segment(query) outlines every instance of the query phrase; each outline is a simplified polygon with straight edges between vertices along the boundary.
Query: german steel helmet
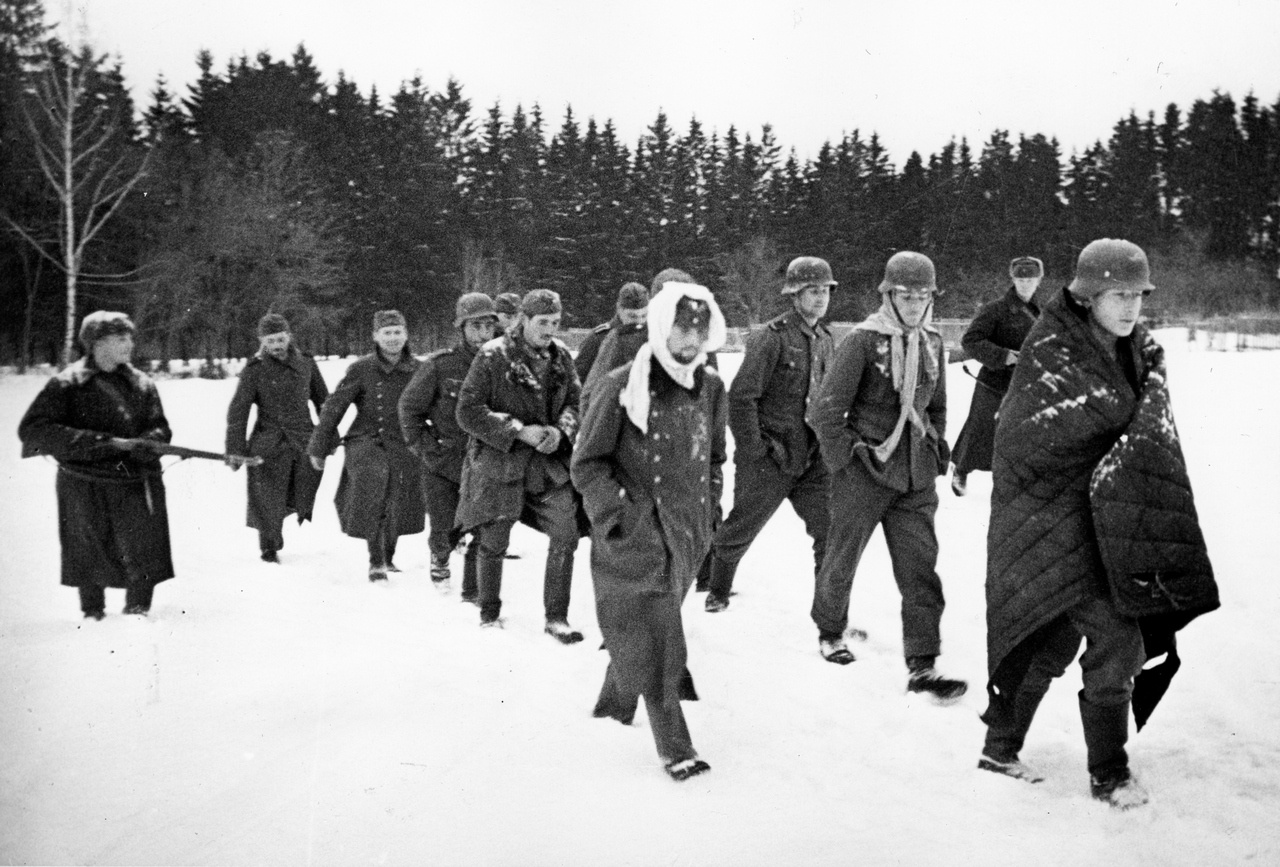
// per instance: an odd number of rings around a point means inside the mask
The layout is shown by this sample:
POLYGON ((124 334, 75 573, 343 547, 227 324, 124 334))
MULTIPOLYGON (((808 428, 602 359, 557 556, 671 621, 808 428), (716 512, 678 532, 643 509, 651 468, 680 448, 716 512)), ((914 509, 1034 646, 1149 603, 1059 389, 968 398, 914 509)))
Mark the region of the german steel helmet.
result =
POLYGON ((461 295, 456 302, 454 327, 460 327, 465 322, 472 319, 487 317, 492 317, 496 319, 496 312, 493 300, 488 295, 478 292, 472 292, 461 295))
POLYGON ((783 295, 796 294, 808 286, 814 285, 821 286, 833 286, 839 284, 834 280, 830 264, 825 260, 817 257, 803 256, 792 260, 788 266, 784 285, 781 291, 783 295))

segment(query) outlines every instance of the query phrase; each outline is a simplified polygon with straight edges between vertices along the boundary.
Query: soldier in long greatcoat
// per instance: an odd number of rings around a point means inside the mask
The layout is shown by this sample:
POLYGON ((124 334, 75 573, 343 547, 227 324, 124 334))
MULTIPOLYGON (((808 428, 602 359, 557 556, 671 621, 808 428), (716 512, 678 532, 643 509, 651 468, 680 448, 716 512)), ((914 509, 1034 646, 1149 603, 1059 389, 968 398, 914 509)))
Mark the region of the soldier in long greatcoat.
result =
POLYGON ((408 352, 406 319, 396 310, 375 312, 373 336, 376 351, 354 361, 324 404, 307 452, 318 472, 339 444, 338 425, 352 404, 358 411, 342 441, 346 455, 335 501, 344 534, 366 540, 369 554, 369 581, 386 580, 388 571, 399 571, 393 563, 398 537, 422 532, 425 526, 425 512, 420 485, 418 459, 411 453, 402 435, 398 412, 398 400, 416 370, 419 362, 408 352))
POLYGON ((1010 273, 1013 284, 1002 297, 984 306, 965 331, 961 343, 965 354, 979 362, 981 369, 978 373, 967 419, 957 438, 952 454, 954 466, 951 484, 954 493, 962 497, 967 491, 967 475, 974 470, 987 471, 991 469, 992 447, 997 413, 1012 378, 1022 344, 1039 314, 1039 309, 1033 298, 1043 276, 1043 262, 1031 257, 1019 257, 1010 263, 1010 273))
POLYGON ((56 484, 61 562, 61 584, 78 588, 83 617, 100 621, 105 615, 105 588, 126 588, 124 614, 146 615, 150 609, 155 585, 173 576, 165 492, 158 455, 138 443, 128 444, 122 440, 170 441, 171 433, 154 381, 131 365, 135 326, 125 313, 98 311, 85 316, 78 336, 86 354, 47 382, 18 425, 23 457, 47 455, 58 461, 56 484))
POLYGON ((286 318, 270 312, 262 317, 257 328, 261 347, 243 368, 227 414, 226 450, 231 468, 236 469, 250 457, 262 458, 261 463, 248 465, 247 525, 258 531, 261 559, 271 563, 279 562, 278 553, 283 546, 282 526, 288 514, 296 514, 299 524, 311 519, 316 495, 323 474, 312 466, 305 450, 315 427, 311 407, 318 414, 329 392, 315 360, 296 349, 286 318), (257 412, 252 434, 246 437, 250 410, 256 406, 257 412))
POLYGON ((727 404, 724 386, 716 371, 705 366, 706 352, 724 342, 724 321, 706 287, 670 282, 651 300, 647 342, 632 362, 604 376, 585 417, 573 457, 573 480, 581 493, 592 524, 591 564, 598 618, 610 660, 594 715, 630 723, 642 696, 659 756, 672 779, 683 780, 710 769, 695 752, 679 701, 697 699, 688 670, 681 607, 709 546, 722 488, 727 404))

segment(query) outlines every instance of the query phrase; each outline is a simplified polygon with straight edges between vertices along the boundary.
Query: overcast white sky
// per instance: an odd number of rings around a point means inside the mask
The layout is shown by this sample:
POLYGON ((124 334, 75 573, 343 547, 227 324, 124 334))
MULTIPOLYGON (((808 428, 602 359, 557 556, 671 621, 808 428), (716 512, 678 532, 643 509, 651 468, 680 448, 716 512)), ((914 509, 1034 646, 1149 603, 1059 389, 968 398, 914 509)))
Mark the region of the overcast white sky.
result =
MULTIPOLYGON (((628 3, 593 0, 72 0, 96 48, 119 56, 140 104, 161 72, 180 94, 196 76, 195 55, 202 47, 211 50, 220 69, 230 57, 264 50, 284 59, 303 41, 328 82, 342 69, 366 94, 373 83, 386 96, 417 72, 436 90, 452 75, 462 83, 477 116, 498 100, 506 113, 517 103, 539 103, 554 130, 569 103, 580 120, 611 118, 630 145, 662 108, 680 132, 693 116, 722 135, 731 124, 758 137, 761 124, 771 122, 780 144, 810 158, 824 140, 837 140, 845 131, 878 132, 899 168, 913 149, 927 156, 954 137, 968 136, 976 151, 996 128, 1058 137, 1065 156, 1102 138, 1131 110, 1161 114, 1170 101, 1184 108, 1218 88, 1241 100, 1250 89, 1269 106, 1280 97, 1280 0, 1079 0, 1064 2, 994 0, 891 2, 887 0, 645 0, 628 3)), ((69 0, 45 0, 52 17, 58 16, 69 0)))

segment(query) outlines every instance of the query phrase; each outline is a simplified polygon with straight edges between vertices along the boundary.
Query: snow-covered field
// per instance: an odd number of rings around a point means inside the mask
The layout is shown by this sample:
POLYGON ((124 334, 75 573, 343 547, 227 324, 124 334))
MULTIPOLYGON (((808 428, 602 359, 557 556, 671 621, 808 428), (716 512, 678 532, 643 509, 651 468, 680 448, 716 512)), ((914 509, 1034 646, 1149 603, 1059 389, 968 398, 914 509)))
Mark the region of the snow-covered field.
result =
MULTIPOLYGON (((455 595, 442 596, 429 586, 425 535, 401 540, 398 575, 381 587, 366 582, 364 543, 340 535, 332 503, 340 460, 330 462, 313 525, 288 524, 281 566, 260 563, 254 533, 243 526, 244 476, 208 460, 175 463, 166 473, 178 578, 159 587, 150 619, 120 616, 123 591, 109 591, 106 621, 82 622, 74 590, 59 586, 52 462, 19 459, 16 423, 44 380, 33 376, 0 377, 0 481, 0 862, 74 864, 516 864, 520 865, 1123 864, 1280 864, 1280 597, 1275 560, 1280 523, 1279 352, 1221 353, 1189 347, 1182 332, 1168 332, 1171 391, 1224 604, 1182 632, 1183 668, 1146 730, 1129 744, 1133 769, 1154 796, 1149 806, 1123 815, 1089 799, 1077 703, 1078 667, 1050 690, 1022 756, 1049 776, 1035 787, 977 771, 984 701, 983 575, 989 474, 974 474, 968 498, 954 498, 940 479, 941 572, 948 595, 941 668, 970 680, 970 694, 950 708, 905 695, 897 596, 882 541, 874 539, 854 585, 853 622, 871 633, 848 668, 822 662, 808 615, 812 589, 810 545, 797 518, 785 505, 743 561, 731 609, 709 616, 697 595, 686 606, 690 662, 703 701, 685 705, 695 743, 714 771, 678 785, 662 774, 642 710, 631 728, 589 714, 604 670, 584 544, 579 550, 571 619, 588 641, 566 648, 541 633, 542 536, 517 527, 504 585, 506 630, 479 630, 477 611, 455 595)), ((219 451, 234 381, 170 380, 159 386, 178 443, 219 451)), ((973 381, 950 366, 951 438, 963 422, 973 381)), ((326 362, 325 377, 335 384, 345 364, 326 362)))

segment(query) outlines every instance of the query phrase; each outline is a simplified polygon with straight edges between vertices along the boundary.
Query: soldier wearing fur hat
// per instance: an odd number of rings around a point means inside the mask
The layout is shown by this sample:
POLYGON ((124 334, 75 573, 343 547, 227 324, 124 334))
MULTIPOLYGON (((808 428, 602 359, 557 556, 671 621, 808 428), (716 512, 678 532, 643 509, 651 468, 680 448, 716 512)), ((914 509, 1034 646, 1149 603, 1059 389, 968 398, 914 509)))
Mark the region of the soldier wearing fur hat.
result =
POLYGON ((818 579, 811 615, 819 631, 819 648, 824 660, 845 665, 855 660, 845 641, 852 583, 863 552, 877 526, 882 527, 902 601, 902 638, 908 673, 908 691, 926 693, 944 701, 957 699, 967 688, 965 682, 941 676, 933 665, 941 649, 940 622, 944 607, 943 587, 935 569, 939 549, 933 520, 939 502, 934 482, 947 468, 945 362, 942 337, 930 321, 937 285, 933 262, 921 253, 902 251, 889 258, 879 290, 882 306, 854 329, 837 350, 820 392, 814 419, 822 454, 831 472, 829 542, 818 579))
POLYGON ((85 316, 78 334, 85 356, 48 381, 18 425, 24 456, 47 455, 58 461, 56 484, 61 562, 61 584, 78 588, 83 617, 100 621, 105 615, 105 588, 125 588, 124 614, 146 615, 150 609, 155 585, 173 576, 165 492, 158 455, 125 440, 171 441, 171 433, 154 381, 131 365, 135 327, 128 315, 118 312, 98 311, 85 316))
POLYGON ((1009 271, 1013 284, 1003 297, 984 306, 970 324, 962 339, 962 346, 967 355, 981 364, 967 419, 957 438, 952 457, 954 464, 951 486, 956 496, 964 496, 967 489, 967 475, 974 470, 989 471, 997 412, 1011 380, 1022 344, 1039 314, 1039 308, 1032 298, 1044 275, 1043 262, 1033 257, 1019 257, 1011 261, 1009 271))
POLYGON ((544 579, 545 631, 563 643, 581 642, 583 635, 569 626, 568 617, 574 556, 582 530, 578 519, 580 504, 569 478, 569 460, 578 426, 579 381, 568 348, 553 336, 560 326, 562 306, 558 294, 549 290, 532 290, 522 299, 520 322, 482 348, 472 364, 459 392, 456 416, 458 425, 471 437, 462 473, 457 525, 461 531, 474 533, 479 542, 478 581, 481 626, 499 626, 503 562, 513 525, 519 519, 549 536, 549 543, 544 579))
POLYGON ((812 538, 816 577, 823 561, 828 529, 828 472, 820 454, 812 417, 816 398, 834 352, 832 335, 822 320, 829 304, 831 288, 837 284, 826 260, 806 256, 795 259, 789 264, 781 294, 790 298, 793 308, 747 336, 744 358, 729 390, 729 422, 736 443, 734 505, 726 521, 718 528, 703 571, 707 578, 705 610, 716 613, 728 607, 736 568, 755 538, 785 499, 790 502, 812 538))
MULTIPOLYGON (((422 462, 422 481, 425 503, 430 522, 429 544, 431 560, 431 576, 438 589, 448 589, 450 580, 449 555, 464 537, 455 520, 459 499, 461 476, 468 438, 456 421, 456 407, 461 386, 480 347, 494 338, 497 320, 493 301, 484 293, 466 293, 456 301, 454 325, 461 338, 455 346, 432 353, 420 366, 399 398, 398 411, 402 434, 409 448, 422 462)), ((473 537, 465 552, 461 595, 464 601, 477 602, 476 560, 479 546, 473 537)))
POLYGON ((636 332, 644 333, 649 297, 647 289, 641 283, 629 282, 620 287, 616 303, 615 314, 611 320, 596 327, 584 340, 578 351, 575 361, 575 365, 581 381, 585 382, 597 357, 603 342, 610 333, 636 332))
POLYGON ((669 281, 653 300, 646 341, 631 362, 606 374, 586 414, 572 462, 573 481, 581 492, 592 523, 591 565, 598 618, 610 660, 594 714, 630 724, 642 695, 655 743, 667 773, 678 782, 711 769, 695 752, 680 702, 697 698, 688 669, 681 607, 709 545, 721 493, 725 443, 726 395, 718 373, 705 367, 706 352, 724 342, 725 324, 709 290, 700 286, 669 281))
POLYGON ((310 403, 318 414, 329 393, 315 360, 296 349, 287 319, 278 313, 266 313, 258 323, 259 351, 245 363, 227 413, 226 448, 228 463, 234 471, 249 457, 262 457, 262 463, 247 467, 247 525, 258 531, 261 560, 277 564, 283 543, 283 524, 288 514, 296 514, 299 524, 311 519, 321 475, 309 462, 305 449, 315 428, 310 403), (257 407, 253 433, 246 436, 251 408, 257 407))
POLYGON ((398 571, 393 561, 399 537, 424 531, 425 511, 420 485, 419 461, 409 450, 401 432, 398 411, 398 400, 419 365, 409 351, 406 320, 400 312, 388 309, 373 314, 374 352, 354 361, 321 410, 319 421, 307 447, 311 462, 318 472, 339 444, 337 428, 350 406, 356 406, 356 416, 340 443, 345 447, 344 465, 335 500, 343 533, 366 540, 369 557, 369 581, 386 581, 388 571, 398 571))
POLYGON ((1128 241, 1101 238, 1081 250, 1072 283, 1048 302, 1025 342, 995 432, 986 583, 989 706, 982 717, 988 728, 979 768, 1032 782, 1042 779, 1019 756, 1038 706, 1053 679, 1063 675, 1083 644, 1079 703, 1092 796, 1122 810, 1140 805, 1149 797, 1131 775, 1126 748, 1131 713, 1140 731, 1181 665, 1174 635, 1192 619, 1220 605, 1171 408, 1162 348, 1139 321, 1144 298, 1152 291, 1148 260, 1141 248, 1128 241))

